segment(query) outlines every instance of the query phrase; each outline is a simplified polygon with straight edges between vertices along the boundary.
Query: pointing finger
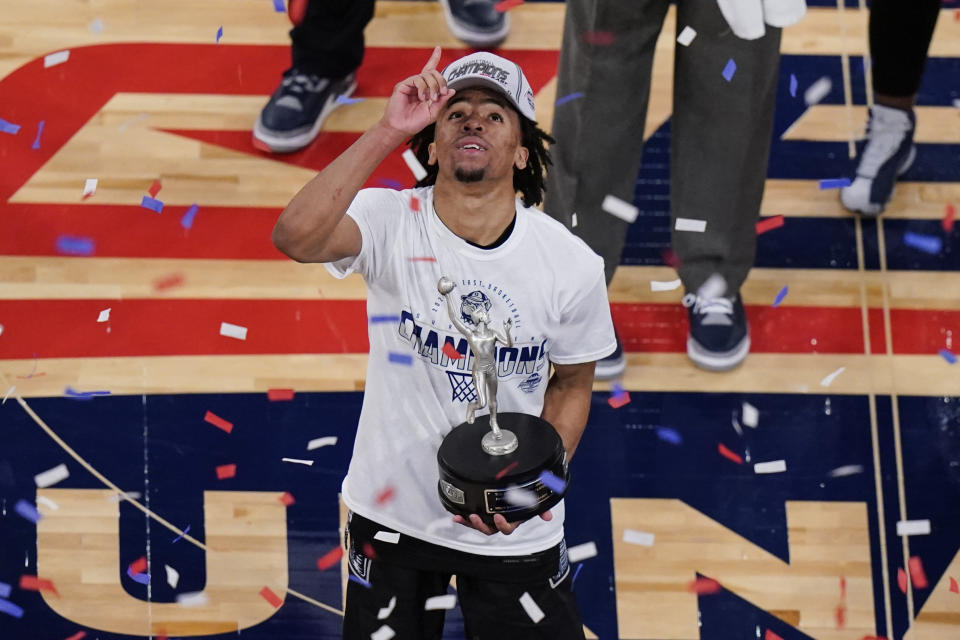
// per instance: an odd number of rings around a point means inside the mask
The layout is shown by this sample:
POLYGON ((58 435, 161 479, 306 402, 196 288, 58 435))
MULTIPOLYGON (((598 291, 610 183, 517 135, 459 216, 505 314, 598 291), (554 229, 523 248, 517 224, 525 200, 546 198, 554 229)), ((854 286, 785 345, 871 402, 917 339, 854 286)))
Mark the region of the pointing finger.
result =
POLYGON ((441 56, 441 50, 440 46, 436 46, 433 50, 432 54, 420 73, 424 73, 430 70, 435 70, 441 56))

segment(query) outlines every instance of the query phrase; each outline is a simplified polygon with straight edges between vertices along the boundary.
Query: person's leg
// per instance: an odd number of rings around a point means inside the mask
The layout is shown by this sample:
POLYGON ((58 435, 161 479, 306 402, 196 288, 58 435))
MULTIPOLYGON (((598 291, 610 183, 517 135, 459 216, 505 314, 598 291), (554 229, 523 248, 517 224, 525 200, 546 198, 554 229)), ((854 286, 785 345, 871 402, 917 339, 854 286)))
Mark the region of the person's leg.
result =
POLYGON ((292 67, 307 74, 327 78, 341 78, 356 70, 362 62, 365 46, 363 31, 374 15, 374 0, 310 0, 307 5, 303 20, 290 31, 292 67))

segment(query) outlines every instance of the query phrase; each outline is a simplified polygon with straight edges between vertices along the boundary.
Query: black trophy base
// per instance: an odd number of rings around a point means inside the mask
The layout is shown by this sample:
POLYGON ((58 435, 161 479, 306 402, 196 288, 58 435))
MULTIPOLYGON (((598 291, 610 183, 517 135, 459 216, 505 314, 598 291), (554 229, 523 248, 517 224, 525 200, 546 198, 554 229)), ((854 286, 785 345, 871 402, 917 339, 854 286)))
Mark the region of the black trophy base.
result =
POLYGON ((537 479, 547 470, 565 483, 569 481, 564 447, 558 433, 549 423, 536 416, 519 413, 498 413, 498 424, 501 429, 513 432, 520 444, 513 452, 493 456, 484 450, 481 441, 491 431, 488 415, 478 416, 472 424, 464 423, 454 428, 444 439, 438 451, 439 480, 438 489, 441 501, 448 512, 466 517, 472 514, 478 514, 485 523, 492 524, 494 515, 500 513, 509 522, 525 520, 540 514, 556 505, 566 492, 566 486, 559 494, 537 479), (508 489, 522 489, 508 495, 508 489))

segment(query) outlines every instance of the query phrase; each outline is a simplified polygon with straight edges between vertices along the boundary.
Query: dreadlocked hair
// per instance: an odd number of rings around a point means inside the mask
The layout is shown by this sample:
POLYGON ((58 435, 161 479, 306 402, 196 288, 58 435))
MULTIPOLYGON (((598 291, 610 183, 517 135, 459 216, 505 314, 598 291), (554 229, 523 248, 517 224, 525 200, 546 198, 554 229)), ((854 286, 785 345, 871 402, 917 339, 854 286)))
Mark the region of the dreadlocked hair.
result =
MULTIPOLYGON (((546 187, 545 180, 545 168, 552 163, 546 143, 555 144, 556 140, 525 117, 521 116, 521 146, 528 148, 529 156, 525 169, 514 168, 513 182, 514 190, 521 193, 521 199, 526 207, 532 207, 541 204, 546 187)), ((428 147, 435 139, 435 124, 432 123, 413 136, 407 143, 428 174, 416 183, 415 187, 431 186, 435 184, 439 169, 437 165, 428 164, 429 156, 428 147)))

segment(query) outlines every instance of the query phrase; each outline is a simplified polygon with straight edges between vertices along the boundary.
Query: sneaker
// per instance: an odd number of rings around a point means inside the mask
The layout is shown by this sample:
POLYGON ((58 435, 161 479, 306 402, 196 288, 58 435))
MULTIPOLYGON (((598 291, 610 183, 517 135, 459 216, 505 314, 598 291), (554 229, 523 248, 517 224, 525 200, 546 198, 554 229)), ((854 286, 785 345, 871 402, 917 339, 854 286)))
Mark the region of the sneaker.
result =
POLYGON ((611 380, 620 377, 624 372, 626 367, 626 363, 624 354, 619 336, 615 330, 616 344, 616 350, 608 356, 597 361, 595 367, 595 380, 611 380))
POLYGON ((505 12, 495 10, 496 0, 440 0, 443 7, 448 27, 453 35, 472 47, 485 49, 494 47, 502 42, 509 33, 509 19, 505 12))
POLYGON ((915 158, 916 150, 913 141, 915 117, 913 112, 875 104, 871 109, 867 129, 867 142, 860 152, 857 162, 856 177, 850 186, 842 188, 840 195, 843 205, 849 210, 868 215, 877 215, 881 213, 892 196, 896 179, 910 168, 915 158))
POLYGON ((338 98, 351 95, 356 87, 356 79, 353 73, 341 79, 332 79, 306 74, 294 68, 284 73, 282 81, 262 111, 253 129, 254 144, 260 148, 262 144, 274 153, 290 153, 304 148, 316 138, 326 117, 339 105, 338 98))
POLYGON ((734 368, 741 364, 749 352, 750 342, 744 307, 739 294, 731 298, 721 297, 710 299, 687 293, 682 301, 688 309, 690 329, 687 342, 687 354, 696 366, 709 371, 726 371, 734 368))

